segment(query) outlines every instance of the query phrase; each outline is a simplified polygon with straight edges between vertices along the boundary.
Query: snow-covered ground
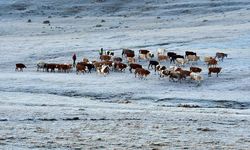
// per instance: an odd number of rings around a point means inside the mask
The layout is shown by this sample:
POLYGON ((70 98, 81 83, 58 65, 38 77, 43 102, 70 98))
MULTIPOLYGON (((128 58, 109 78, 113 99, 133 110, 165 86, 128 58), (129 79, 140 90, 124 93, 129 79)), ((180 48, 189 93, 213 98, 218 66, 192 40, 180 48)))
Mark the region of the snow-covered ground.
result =
MULTIPOLYGON (((68 0, 53 1, 1 0, 0 6, 0 149, 153 149, 248 149, 250 145, 250 50, 250 3, 246 0, 229 0, 211 1, 207 0, 177 1, 150 0, 138 1, 87 0, 83 2, 68 0), (140 48, 151 49, 154 53, 159 46, 183 55, 186 50, 196 51, 201 57, 208 56, 214 56, 217 51, 228 53, 228 58, 218 64, 223 68, 218 78, 214 73, 211 78, 207 76, 207 67, 202 60, 197 65, 202 68, 204 80, 200 86, 188 80, 181 83, 170 82, 167 78, 161 79, 151 70, 150 76, 145 80, 138 80, 127 69, 125 73, 111 72, 108 76, 104 77, 94 72, 90 74, 76 75, 75 71, 68 73, 49 73, 36 71, 36 63, 40 61, 60 63, 71 63, 71 54, 76 53, 79 62, 83 57, 92 60, 99 60, 98 51, 101 47, 114 50, 116 56, 121 56, 121 48, 128 48, 134 49, 137 55, 140 48), (15 72, 15 63, 24 63, 28 68, 21 72, 15 72), (49 20, 51 25, 43 24, 44 20, 49 20), (32 20, 28 23, 28 19, 32 20)), ((147 67, 147 61, 141 61, 142 66, 147 67)), ((169 62, 162 62, 163 65, 170 66, 169 62)), ((188 63, 185 68, 191 67, 188 63)))

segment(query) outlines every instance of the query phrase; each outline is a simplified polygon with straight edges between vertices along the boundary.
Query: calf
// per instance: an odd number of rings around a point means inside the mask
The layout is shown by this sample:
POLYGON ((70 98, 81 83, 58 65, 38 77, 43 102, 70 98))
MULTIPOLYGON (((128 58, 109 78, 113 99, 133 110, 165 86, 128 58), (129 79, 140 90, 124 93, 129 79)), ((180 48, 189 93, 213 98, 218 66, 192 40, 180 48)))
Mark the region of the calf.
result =
POLYGON ((114 57, 113 60, 113 62, 117 63, 121 63, 122 62, 122 58, 120 57, 114 57))
POLYGON ((218 78, 218 74, 221 72, 222 68, 220 67, 210 67, 208 70, 208 76, 211 77, 211 73, 216 73, 218 78))
POLYGON ((177 65, 185 66, 183 65, 188 61, 186 59, 182 58, 176 58, 175 61, 177 65))
POLYGON ((24 70, 22 69, 27 67, 24 65, 25 64, 20 63, 16 64, 15 72, 16 71, 22 71, 24 70))
POLYGON ((129 72, 130 71, 132 74, 132 69, 142 68, 142 65, 133 63, 128 65, 130 66, 129 72))
POLYGON ((218 52, 217 51, 215 58, 219 58, 217 59, 223 61, 224 57, 227 57, 228 55, 224 53, 218 52))
POLYGON ((153 65, 156 73, 156 66, 160 64, 159 63, 158 61, 150 60, 149 63, 148 68, 149 70, 150 65, 153 70, 153 65))
POLYGON ((203 70, 202 69, 198 67, 190 67, 190 71, 192 72, 199 73, 203 70))

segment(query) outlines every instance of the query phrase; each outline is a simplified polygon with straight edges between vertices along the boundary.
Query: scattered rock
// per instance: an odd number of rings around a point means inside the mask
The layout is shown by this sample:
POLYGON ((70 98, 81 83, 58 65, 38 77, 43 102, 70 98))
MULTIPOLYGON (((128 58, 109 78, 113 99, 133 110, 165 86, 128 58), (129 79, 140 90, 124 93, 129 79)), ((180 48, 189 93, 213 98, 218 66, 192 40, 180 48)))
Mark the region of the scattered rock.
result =
POLYGON ((98 24, 94 27, 102 27, 102 25, 101 24, 98 24))
POLYGON ((27 19, 29 20, 26 22, 31 23, 31 19, 27 19))
POLYGON ((204 19, 206 20, 201 21, 203 22, 207 22, 209 20, 204 19))
POLYGON ((105 21, 105 20, 101 20, 102 23, 107 21, 105 21))
POLYGON ((46 118, 40 118, 37 120, 44 121, 57 121, 57 119, 53 118, 50 119, 46 118))
POLYGON ((0 119, 0 121, 8 121, 8 119, 0 119))
POLYGON ((215 129, 203 128, 197 128, 198 131, 202 131, 206 132, 211 131, 217 131, 215 129))
POLYGON ((191 108, 199 108, 201 106, 195 105, 183 104, 179 104, 177 107, 191 108))
POLYGON ((43 24, 50 24, 50 21, 49 20, 45 20, 44 22, 43 20, 43 24))
POLYGON ((75 19, 82 18, 81 16, 76 16, 75 19))
POLYGON ((52 18, 52 16, 48 16, 48 18, 52 18))
POLYGON ((157 19, 161 19, 162 18, 158 16, 157 19))
POLYGON ((80 118, 78 117, 74 117, 72 118, 67 118, 62 120, 70 121, 75 120, 80 120, 80 118))
POLYGON ((124 104, 128 104, 132 102, 128 100, 122 100, 117 103, 124 104))

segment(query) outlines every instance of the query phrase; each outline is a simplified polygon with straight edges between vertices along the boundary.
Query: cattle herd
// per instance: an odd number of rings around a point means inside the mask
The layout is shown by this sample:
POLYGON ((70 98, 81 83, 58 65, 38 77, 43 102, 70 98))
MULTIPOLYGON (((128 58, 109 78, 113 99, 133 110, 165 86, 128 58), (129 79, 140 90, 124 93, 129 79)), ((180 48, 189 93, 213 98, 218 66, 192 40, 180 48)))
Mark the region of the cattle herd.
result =
MULTIPOLYGON (((90 61, 86 58, 79 62, 74 66, 71 64, 62 64, 39 62, 37 64, 37 71, 56 72, 61 72, 68 73, 73 71, 73 68, 75 68, 77 74, 91 73, 92 71, 96 71, 96 72, 105 76, 109 74, 111 71, 116 72, 125 72, 126 68, 128 68, 130 73, 134 72, 134 75, 140 79, 147 78, 150 74, 149 70, 153 70, 153 72, 158 73, 160 78, 168 77, 170 81, 180 82, 189 78, 189 80, 195 80, 199 85, 203 78, 201 74, 202 70, 198 65, 198 62, 201 61, 200 56, 198 56, 196 52, 188 51, 185 52, 185 55, 180 55, 174 52, 168 52, 164 49, 158 48, 155 56, 151 51, 144 49, 140 50, 137 58, 134 50, 128 49, 123 49, 121 57, 110 55, 105 54, 100 56, 98 61, 94 60, 90 61), (142 61, 149 63, 146 68, 140 63, 142 61), (162 62, 169 62, 170 66, 164 66, 162 62), (184 69, 184 66, 190 64, 189 69, 184 69)), ((223 61, 227 54, 221 52, 217 52, 214 56, 204 56, 204 61, 206 64, 209 78, 213 72, 217 75, 221 72, 222 68, 217 66, 219 61, 223 61)), ((16 71, 23 71, 23 68, 26 68, 25 64, 19 63, 16 66, 16 71)))

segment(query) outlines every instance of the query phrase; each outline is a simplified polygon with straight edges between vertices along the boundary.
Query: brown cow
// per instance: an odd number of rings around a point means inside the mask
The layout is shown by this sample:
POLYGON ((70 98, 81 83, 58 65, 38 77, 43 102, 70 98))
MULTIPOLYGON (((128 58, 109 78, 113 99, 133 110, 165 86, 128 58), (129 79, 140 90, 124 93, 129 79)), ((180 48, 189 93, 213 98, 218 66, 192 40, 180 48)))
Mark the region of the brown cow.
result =
POLYGON ((228 55, 224 53, 220 52, 217 52, 215 58, 218 58, 219 62, 220 60, 223 61, 224 57, 227 57, 228 55))
POLYGON ((108 67, 112 67, 113 63, 113 61, 105 61, 101 64, 107 65, 108 67))
POLYGON ((207 67, 211 66, 215 67, 217 64, 217 60, 213 58, 209 60, 207 65, 209 66, 207 67))
POLYGON ((122 52, 122 57, 125 56, 129 57, 126 55, 130 53, 131 55, 131 52, 134 56, 134 51, 130 49, 123 49, 122 52))
POLYGON ((22 69, 27 67, 24 65, 25 64, 20 63, 16 64, 15 72, 16 71, 22 71, 24 70, 22 69))
POLYGON ((218 75, 221 71, 222 68, 220 67, 211 67, 208 69, 209 73, 208 71, 208 76, 211 77, 211 73, 217 73, 217 78, 218 76, 218 75))
POLYGON ((159 63, 161 61, 168 61, 169 59, 170 58, 166 55, 160 55, 159 53, 158 58, 159 63))
POLYGON ((76 68, 76 73, 78 74, 80 72, 82 73, 86 72, 86 68, 85 63, 81 62, 83 63, 77 63, 76 68))
POLYGON ((59 64, 57 65, 58 71, 62 72, 69 73, 72 67, 72 64, 59 64))
POLYGON ((97 69, 97 73, 98 71, 99 73, 104 75, 105 77, 108 73, 109 75, 109 67, 107 65, 103 65, 97 69))
POLYGON ((141 68, 142 68, 142 65, 133 63, 128 65, 130 66, 129 72, 130 71, 132 74, 132 69, 141 68))
POLYGON ((135 72, 135 78, 138 73, 139 78, 141 78, 141 80, 144 76, 146 78, 150 73, 151 72, 147 70, 142 68, 136 68, 134 74, 135 72))
POLYGON ((48 73, 50 69, 51 72, 55 72, 56 67, 57 69, 58 64, 50 63, 48 64, 46 64, 45 68, 46 66, 46 70, 48 73))
POLYGON ((133 53, 128 53, 127 52, 126 57, 134 57, 136 55, 133 53))
POLYGON ((100 57, 101 61, 109 61, 111 58, 111 56, 109 55, 101 55, 100 57))
POLYGON ((126 64, 122 63, 115 63, 114 65, 114 69, 118 71, 121 71, 122 72, 123 70, 124 72, 127 66, 126 64))
POLYGON ((151 51, 148 50, 143 49, 139 50, 139 54, 147 54, 151 51))
POLYGON ((190 71, 192 72, 199 73, 203 70, 202 69, 198 67, 190 67, 190 71))

